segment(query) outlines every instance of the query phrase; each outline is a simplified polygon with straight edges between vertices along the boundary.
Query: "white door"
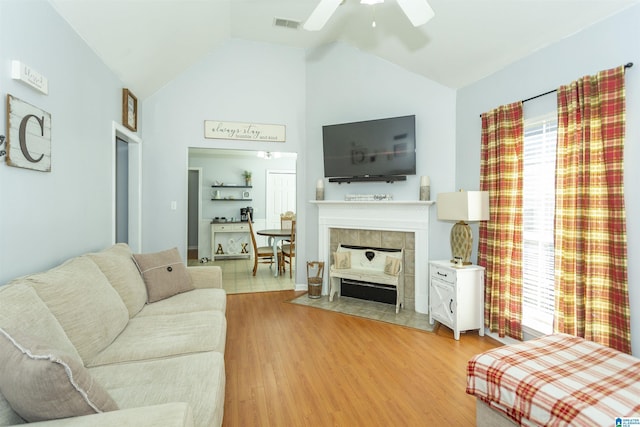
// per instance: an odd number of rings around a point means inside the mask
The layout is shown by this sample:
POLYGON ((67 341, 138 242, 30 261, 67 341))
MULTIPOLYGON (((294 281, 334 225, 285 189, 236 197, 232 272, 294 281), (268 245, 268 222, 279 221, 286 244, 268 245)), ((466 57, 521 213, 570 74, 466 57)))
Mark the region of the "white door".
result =
POLYGON ((296 174, 295 170, 277 171, 267 171, 267 181, 266 190, 267 194, 266 201, 266 228, 280 228, 280 214, 289 211, 296 212, 296 174))

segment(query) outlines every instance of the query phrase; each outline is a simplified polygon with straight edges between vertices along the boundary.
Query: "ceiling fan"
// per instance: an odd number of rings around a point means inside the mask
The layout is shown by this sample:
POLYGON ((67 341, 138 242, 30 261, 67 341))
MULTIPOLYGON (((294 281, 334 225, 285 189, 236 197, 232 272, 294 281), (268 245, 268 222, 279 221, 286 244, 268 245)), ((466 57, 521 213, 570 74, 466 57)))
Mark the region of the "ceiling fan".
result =
MULTIPOLYGON (((413 26, 417 27, 424 24, 434 17, 435 13, 426 0, 396 0, 402 10, 411 22, 413 26)), ((304 24, 303 28, 308 31, 317 31, 323 28, 326 23, 335 11, 345 0, 321 0, 304 24)), ((359 0, 363 4, 373 5, 385 2, 383 0, 359 0)))

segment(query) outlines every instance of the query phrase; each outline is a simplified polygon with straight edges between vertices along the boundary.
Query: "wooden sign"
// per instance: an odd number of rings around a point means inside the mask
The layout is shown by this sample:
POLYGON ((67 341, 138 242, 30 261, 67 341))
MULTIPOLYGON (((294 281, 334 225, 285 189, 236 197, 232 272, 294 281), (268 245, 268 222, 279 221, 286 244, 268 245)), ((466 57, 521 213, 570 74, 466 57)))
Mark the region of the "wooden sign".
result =
POLYGON ((6 163, 11 166, 47 172, 51 172, 51 115, 45 111, 10 95, 7 95, 7 124, 8 130, 6 163))
POLYGON ((242 140, 270 142, 285 142, 286 138, 286 129, 284 125, 246 123, 217 121, 207 120, 205 123, 205 138, 212 139, 219 139, 242 140))
POLYGON ((48 79, 27 65, 17 60, 13 60, 12 65, 11 74, 12 78, 21 81, 46 95, 48 94, 48 79))

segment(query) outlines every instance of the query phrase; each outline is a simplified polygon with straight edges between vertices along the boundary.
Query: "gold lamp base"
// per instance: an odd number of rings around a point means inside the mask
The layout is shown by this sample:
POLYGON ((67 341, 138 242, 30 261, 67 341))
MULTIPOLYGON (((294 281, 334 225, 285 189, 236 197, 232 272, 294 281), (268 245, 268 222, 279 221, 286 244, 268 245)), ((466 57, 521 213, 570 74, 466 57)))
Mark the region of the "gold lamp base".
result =
POLYGON ((462 265, 471 265, 470 259, 472 250, 473 240, 472 231, 469 225, 463 221, 458 221, 452 228, 450 235, 450 241, 452 256, 451 263, 456 263, 456 259, 462 259, 462 265))

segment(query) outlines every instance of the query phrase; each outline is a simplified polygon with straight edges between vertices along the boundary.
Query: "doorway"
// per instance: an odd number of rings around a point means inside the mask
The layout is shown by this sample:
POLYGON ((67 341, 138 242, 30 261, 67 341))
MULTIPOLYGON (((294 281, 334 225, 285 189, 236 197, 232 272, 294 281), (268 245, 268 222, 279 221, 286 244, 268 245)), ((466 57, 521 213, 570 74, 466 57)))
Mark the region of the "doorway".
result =
POLYGON ((112 243, 127 243, 133 252, 142 252, 141 241, 141 158, 142 141, 137 135, 118 123, 112 121, 112 140, 111 157, 112 171, 112 226, 111 231, 112 243))
POLYGON ((116 192, 115 209, 116 212, 115 219, 116 224, 115 243, 129 243, 128 233, 129 211, 128 200, 129 196, 128 189, 129 184, 128 173, 129 166, 128 145, 127 141, 119 137, 116 137, 115 150, 116 166, 115 181, 116 192))
POLYGON ((199 259, 202 257, 208 257, 203 250, 199 247, 200 237, 199 239, 201 216, 201 201, 202 197, 201 182, 202 168, 189 168, 188 173, 188 197, 187 214, 188 218, 187 223, 187 259, 199 259))
MULTIPOLYGON (((240 221, 241 209, 248 207, 253 208, 254 229, 280 228, 279 214, 287 210, 295 211, 296 196, 296 171, 297 153, 273 153, 267 157, 261 156, 259 151, 210 148, 198 148, 190 147, 188 153, 188 170, 200 169, 200 193, 198 197, 200 214, 198 241, 199 254, 198 259, 207 258, 212 259, 216 248, 212 247, 211 221, 240 221), (281 200, 276 204, 266 196, 274 191, 267 189, 268 176, 271 172, 283 179, 287 179, 288 194, 284 199, 286 208, 280 212, 281 200), (246 188, 243 175, 246 170, 252 173, 252 185, 246 188), (219 190, 222 195, 214 196, 214 190, 219 190), (267 218, 268 214, 272 224, 269 228, 267 218), (223 190, 221 186, 229 186, 223 190)), ((231 238, 236 242, 249 237, 246 233, 239 235, 228 233, 215 238, 223 237, 223 248, 231 238)), ((187 254, 194 245, 192 237, 187 236, 187 254)), ((259 237, 258 246, 267 245, 267 237, 259 237)), ((188 184, 188 200, 196 192, 188 184)), ((193 263, 197 258, 188 255, 188 260, 193 263)), ((185 230, 189 235, 189 225, 185 224, 185 230)), ((189 212, 187 221, 192 221, 192 216, 189 212)))

